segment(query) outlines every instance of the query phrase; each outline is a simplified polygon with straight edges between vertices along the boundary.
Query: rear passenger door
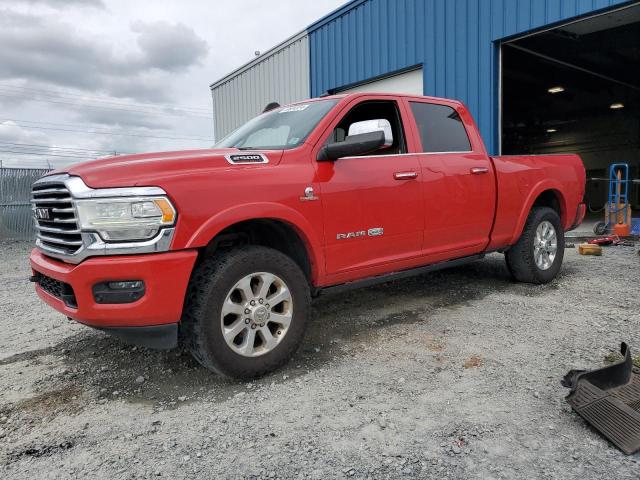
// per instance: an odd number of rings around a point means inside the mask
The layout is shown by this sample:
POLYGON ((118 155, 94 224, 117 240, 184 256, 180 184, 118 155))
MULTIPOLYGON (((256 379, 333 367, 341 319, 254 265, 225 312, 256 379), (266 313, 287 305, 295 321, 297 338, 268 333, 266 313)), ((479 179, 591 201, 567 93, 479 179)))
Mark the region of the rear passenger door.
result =
POLYGON ((483 251, 488 244, 495 211, 496 193, 493 166, 479 137, 468 133, 477 131, 470 114, 455 102, 442 104, 417 98, 407 100, 409 110, 412 114, 414 122, 414 150, 418 156, 422 177, 422 194, 424 205, 424 233, 423 250, 431 262, 471 255, 483 251))

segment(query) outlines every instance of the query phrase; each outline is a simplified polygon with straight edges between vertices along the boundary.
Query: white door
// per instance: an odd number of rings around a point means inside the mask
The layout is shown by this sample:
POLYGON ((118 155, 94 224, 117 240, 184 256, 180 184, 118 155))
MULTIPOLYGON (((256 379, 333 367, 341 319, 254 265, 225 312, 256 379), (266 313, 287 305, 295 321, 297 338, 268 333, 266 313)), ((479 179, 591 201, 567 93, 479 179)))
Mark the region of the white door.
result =
POLYGON ((418 69, 407 72, 383 78, 351 88, 339 91, 339 93, 374 92, 383 93, 395 93, 404 94, 423 95, 423 69, 418 69))

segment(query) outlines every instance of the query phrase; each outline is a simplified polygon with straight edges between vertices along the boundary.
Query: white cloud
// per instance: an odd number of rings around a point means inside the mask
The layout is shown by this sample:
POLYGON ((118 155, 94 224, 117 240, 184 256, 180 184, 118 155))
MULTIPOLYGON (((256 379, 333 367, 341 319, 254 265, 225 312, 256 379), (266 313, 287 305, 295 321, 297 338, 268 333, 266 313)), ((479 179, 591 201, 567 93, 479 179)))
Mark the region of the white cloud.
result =
POLYGON ((95 35, 78 29, 72 24, 59 20, 58 16, 25 14, 4 10, 0 17, 0 78, 16 80, 32 80, 90 91, 101 91, 114 96, 125 92, 129 98, 148 100, 150 98, 158 100, 166 98, 167 82, 161 83, 158 76, 183 72, 202 61, 208 50, 208 44, 183 24, 171 24, 167 22, 144 23, 136 22, 131 28, 137 35, 139 49, 120 53, 115 51, 111 45, 101 42, 95 35), (150 91, 149 84, 156 87, 150 91))
POLYGON ((251 60, 256 49, 264 51, 310 24, 322 15, 342 4, 344 0, 317 0, 310 2, 295 0, 192 0, 188 2, 170 0, 2 0, 0 12, 0 123, 10 119, 80 125, 68 132, 22 127, 17 129, 4 126, 3 138, 36 138, 35 143, 62 146, 76 145, 88 149, 131 151, 165 150, 209 146, 207 142, 105 135, 101 133, 77 133, 95 126, 102 132, 143 132, 160 137, 191 135, 212 137, 210 84, 244 62, 251 60), (90 107, 89 96, 115 102, 188 105, 199 110, 199 115, 166 116, 164 107, 157 107, 157 114, 142 113, 151 109, 131 107, 136 112, 90 107), (62 92, 70 98, 62 100, 46 93, 9 88, 15 86, 62 92))
POLYGON ((42 132, 36 132, 25 129, 18 125, 13 121, 0 122, 0 143, 5 144, 10 143, 17 144, 40 145, 49 146, 51 143, 48 135, 42 132))
POLYGON ((207 42, 202 39, 190 28, 181 23, 173 24, 163 21, 148 23, 137 21, 132 26, 132 30, 138 34, 137 42, 143 54, 142 63, 152 68, 173 72, 178 72, 197 64, 207 55, 209 48, 207 42))

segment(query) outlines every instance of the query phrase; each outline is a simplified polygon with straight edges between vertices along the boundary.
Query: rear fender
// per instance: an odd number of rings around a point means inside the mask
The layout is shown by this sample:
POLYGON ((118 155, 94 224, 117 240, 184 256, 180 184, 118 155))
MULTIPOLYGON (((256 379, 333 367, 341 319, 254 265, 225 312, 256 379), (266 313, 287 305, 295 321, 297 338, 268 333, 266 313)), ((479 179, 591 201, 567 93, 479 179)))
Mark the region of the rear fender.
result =
POLYGON ((536 184, 529 193, 524 203, 524 206, 519 216, 514 233, 509 245, 516 244, 523 232, 526 221, 537 198, 544 192, 549 190, 553 191, 557 198, 560 209, 561 224, 566 231, 569 228, 568 221, 566 200, 562 192, 562 185, 559 181, 551 179, 545 179, 536 184))
POLYGON ((212 239, 225 229, 237 223, 250 220, 267 219, 280 221, 289 225, 296 230, 305 245, 311 266, 312 284, 318 284, 318 279, 324 275, 324 263, 322 259, 322 245, 310 222, 296 210, 277 203, 260 202, 246 204, 230 208, 219 213, 212 217, 206 222, 191 236, 185 248, 201 248, 207 246, 212 239))

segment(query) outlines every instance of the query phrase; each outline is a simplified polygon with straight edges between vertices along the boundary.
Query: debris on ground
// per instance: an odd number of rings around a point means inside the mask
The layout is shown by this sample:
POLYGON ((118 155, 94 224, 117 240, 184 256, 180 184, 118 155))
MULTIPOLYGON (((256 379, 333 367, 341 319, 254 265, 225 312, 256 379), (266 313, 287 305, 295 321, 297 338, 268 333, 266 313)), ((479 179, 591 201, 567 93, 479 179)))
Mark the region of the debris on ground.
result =
POLYGON ((627 455, 631 455, 640 449, 640 375, 633 372, 633 360, 630 349, 627 344, 623 342, 620 349, 622 360, 607 366, 592 371, 580 370, 571 370, 563 378, 561 383, 564 387, 572 389, 565 399, 577 413, 627 455))
POLYGON ((478 367, 482 364, 482 360, 480 356, 476 355, 472 355, 469 359, 465 361, 463 365, 465 369, 473 368, 477 368, 478 367))
POLYGON ((578 246, 578 253, 581 255, 588 255, 601 256, 603 251, 602 247, 600 245, 596 245, 587 243, 583 243, 578 246))

